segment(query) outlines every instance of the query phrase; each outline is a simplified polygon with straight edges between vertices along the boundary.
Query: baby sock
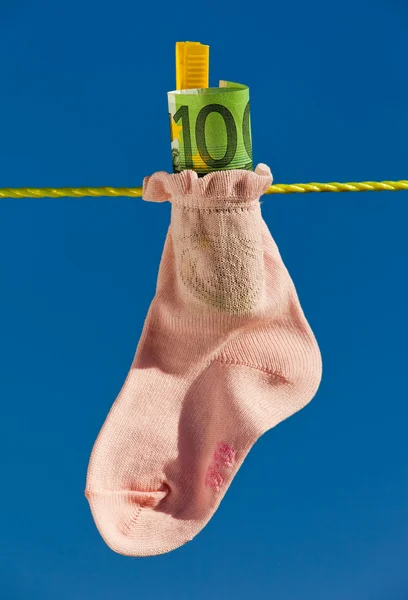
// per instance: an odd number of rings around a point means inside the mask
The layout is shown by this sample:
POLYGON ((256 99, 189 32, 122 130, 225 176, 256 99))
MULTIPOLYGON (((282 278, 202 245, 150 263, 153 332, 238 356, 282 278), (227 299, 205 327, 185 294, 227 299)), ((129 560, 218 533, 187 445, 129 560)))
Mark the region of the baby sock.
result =
POLYGON ((235 474, 252 446, 262 434, 300 409, 312 399, 320 383, 322 367, 318 346, 301 308, 294 286, 261 213, 259 198, 273 181, 267 165, 259 165, 255 171, 234 170, 214 172, 199 178, 193 170, 175 174, 160 172, 144 179, 143 198, 148 201, 171 201, 171 219, 160 264, 155 297, 150 305, 133 363, 119 396, 114 403, 95 443, 88 468, 86 493, 96 525, 107 544, 118 553, 135 556, 156 555, 177 548, 197 535, 214 514, 235 474))

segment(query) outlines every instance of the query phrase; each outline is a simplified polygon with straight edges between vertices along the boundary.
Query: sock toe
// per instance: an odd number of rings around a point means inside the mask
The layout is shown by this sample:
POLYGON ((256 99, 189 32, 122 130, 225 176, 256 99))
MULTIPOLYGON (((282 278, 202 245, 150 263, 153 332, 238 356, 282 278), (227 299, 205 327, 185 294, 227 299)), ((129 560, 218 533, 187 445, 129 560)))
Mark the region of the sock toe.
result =
POLYGON ((192 530, 187 522, 176 519, 171 515, 160 509, 160 502, 167 496, 168 490, 154 492, 110 491, 93 492, 87 491, 86 494, 95 523, 103 539, 112 550, 120 554, 130 556, 149 556, 165 553, 178 547, 191 540, 193 536, 192 530))

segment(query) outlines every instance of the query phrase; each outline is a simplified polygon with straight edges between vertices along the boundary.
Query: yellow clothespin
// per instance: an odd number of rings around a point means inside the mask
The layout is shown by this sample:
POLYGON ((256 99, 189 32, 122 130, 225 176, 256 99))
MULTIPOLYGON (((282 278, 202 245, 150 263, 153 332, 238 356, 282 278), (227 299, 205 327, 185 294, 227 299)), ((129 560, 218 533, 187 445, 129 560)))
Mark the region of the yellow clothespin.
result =
POLYGON ((196 42, 176 42, 176 90, 186 89, 209 88, 209 46, 196 42))

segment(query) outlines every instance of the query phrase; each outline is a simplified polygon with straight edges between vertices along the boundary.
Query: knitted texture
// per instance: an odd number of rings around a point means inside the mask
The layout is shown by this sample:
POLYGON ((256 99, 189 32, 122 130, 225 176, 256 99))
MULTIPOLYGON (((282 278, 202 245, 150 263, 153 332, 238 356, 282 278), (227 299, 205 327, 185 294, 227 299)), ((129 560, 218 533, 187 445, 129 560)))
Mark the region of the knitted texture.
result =
POLYGON ((267 165, 259 165, 254 172, 235 170, 214 172, 199 178, 192 170, 173 175, 160 172, 144 179, 143 199, 155 202, 171 201, 171 221, 166 238, 158 275, 156 294, 150 306, 131 369, 94 445, 88 470, 86 492, 95 522, 106 543, 115 551, 125 555, 144 556, 167 552, 192 539, 210 520, 249 450, 262 434, 300 409, 312 399, 320 383, 322 368, 318 346, 301 308, 294 286, 261 213, 259 198, 271 184, 272 176, 267 165))

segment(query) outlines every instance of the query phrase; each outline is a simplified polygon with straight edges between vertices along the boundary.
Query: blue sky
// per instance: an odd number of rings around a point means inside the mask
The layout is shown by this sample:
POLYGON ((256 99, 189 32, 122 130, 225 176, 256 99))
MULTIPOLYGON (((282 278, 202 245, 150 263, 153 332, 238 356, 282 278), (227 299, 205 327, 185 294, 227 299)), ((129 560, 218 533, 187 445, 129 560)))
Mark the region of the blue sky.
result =
MULTIPOLYGON (((407 600, 408 594, 407 554, 408 550, 408 482, 406 361, 408 328, 406 318, 408 192, 263 197, 262 214, 277 242, 323 353, 324 373, 320 391, 308 407, 263 436, 250 453, 211 522, 194 541, 167 555, 141 559, 118 556, 105 545, 94 526, 83 491, 92 444, 128 371, 154 289, 171 207, 126 198, 0 200, 0 397, 1 525, 0 548, 0 596, 2 600, 85 600, 266 598, 278 600, 407 600)), ((407 179, 408 85, 406 74, 408 6, 401 0, 288 1, 282 2, 184 4, 81 0, 66 2, 5 0, 1 3, 0 186, 140 186, 143 176, 171 168, 166 92, 175 88, 174 42, 195 39, 211 46, 211 85, 224 78, 250 85, 254 160, 269 164, 278 183, 407 179)))

